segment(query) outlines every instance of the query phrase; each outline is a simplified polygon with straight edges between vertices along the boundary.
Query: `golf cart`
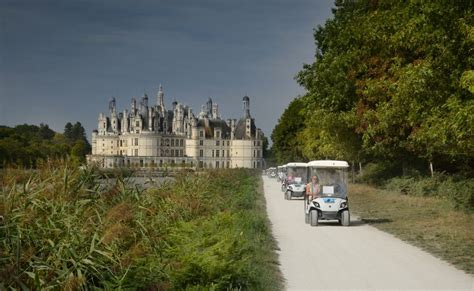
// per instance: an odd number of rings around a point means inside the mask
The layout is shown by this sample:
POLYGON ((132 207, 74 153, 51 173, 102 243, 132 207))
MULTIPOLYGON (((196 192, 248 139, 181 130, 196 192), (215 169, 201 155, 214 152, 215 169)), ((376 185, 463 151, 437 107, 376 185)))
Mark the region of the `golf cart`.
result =
POLYGON ((307 180, 307 164, 305 163, 293 162, 286 165, 287 169, 287 173, 285 181, 286 188, 284 196, 286 200, 290 200, 294 197, 305 197, 305 193, 307 180))
POLYGON ((276 178, 277 176, 277 168, 273 167, 272 167, 267 170, 267 174, 269 178, 276 178))
POLYGON ((347 194, 347 170, 349 166, 346 161, 318 160, 308 162, 308 180, 311 181, 314 175, 318 181, 318 194, 310 201, 306 195, 304 200, 305 218, 305 222, 316 227, 321 220, 337 220, 344 226, 349 226, 350 220, 349 207, 347 194))

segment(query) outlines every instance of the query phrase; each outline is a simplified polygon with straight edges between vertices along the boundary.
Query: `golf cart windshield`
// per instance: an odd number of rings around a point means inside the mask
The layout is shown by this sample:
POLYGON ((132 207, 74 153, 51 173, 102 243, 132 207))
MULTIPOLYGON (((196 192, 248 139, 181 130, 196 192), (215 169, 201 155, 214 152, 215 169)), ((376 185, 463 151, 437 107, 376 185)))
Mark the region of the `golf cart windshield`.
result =
POLYGON ((287 179, 289 184, 303 184, 307 183, 307 167, 287 167, 287 179))
POLYGON ((323 197, 330 197, 347 198, 347 170, 340 168, 317 168, 311 167, 309 171, 310 177, 315 176, 318 178, 318 183, 320 186, 320 195, 323 197))

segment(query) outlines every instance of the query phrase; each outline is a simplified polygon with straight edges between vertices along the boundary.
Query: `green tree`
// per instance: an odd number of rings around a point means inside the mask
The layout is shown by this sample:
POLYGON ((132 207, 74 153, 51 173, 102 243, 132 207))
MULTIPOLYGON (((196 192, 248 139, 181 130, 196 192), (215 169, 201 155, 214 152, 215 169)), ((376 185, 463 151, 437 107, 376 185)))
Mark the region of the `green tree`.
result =
POLYGON ((296 140, 291 136, 291 143, 283 138, 287 132, 289 119, 286 115, 292 103, 279 120, 272 136, 275 151, 281 162, 283 156, 292 157, 291 148, 301 152, 304 158, 342 158, 352 160, 388 160, 414 166, 421 158, 427 161, 438 161, 438 170, 448 170, 453 160, 465 165, 473 164, 473 123, 474 109, 473 105, 474 29, 473 1, 467 1, 420 0, 400 1, 382 0, 341 1, 335 1, 334 17, 315 29, 314 34, 316 46, 315 61, 311 64, 306 64, 296 78, 299 84, 306 88, 307 93, 299 102, 300 113, 296 140))
POLYGON ((293 161, 303 161, 304 159, 301 149, 300 141, 297 136, 304 127, 303 107, 304 105, 300 97, 293 100, 286 109, 279 120, 271 135, 274 153, 276 160, 280 163, 285 163, 293 161))

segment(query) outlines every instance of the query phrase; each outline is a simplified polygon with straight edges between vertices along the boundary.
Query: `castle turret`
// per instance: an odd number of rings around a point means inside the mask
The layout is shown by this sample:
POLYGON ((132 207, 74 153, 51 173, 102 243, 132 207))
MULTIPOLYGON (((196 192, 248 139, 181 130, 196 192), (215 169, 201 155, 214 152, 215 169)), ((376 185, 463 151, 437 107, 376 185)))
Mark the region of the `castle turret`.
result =
POLYGON ((122 120, 122 132, 129 132, 129 117, 128 110, 125 109, 123 113, 124 117, 122 120))
POLYGON ((109 112, 111 116, 116 110, 116 101, 115 97, 112 97, 109 102, 109 112))
POLYGON ((157 105, 160 106, 162 114, 163 116, 165 109, 164 98, 164 94, 162 85, 160 84, 158 93, 157 94, 157 105))
POLYGON ((153 107, 148 107, 148 127, 149 131, 153 131, 154 129, 153 124, 154 126, 153 122, 154 112, 153 107))
POLYGON ((132 116, 135 116, 137 112, 136 104, 136 100, 137 99, 133 98, 131 100, 131 112, 132 116))
POLYGON ((212 118, 215 119, 219 119, 220 117, 219 118, 218 104, 213 104, 212 109, 212 118))
POLYGON ((211 117, 212 115, 213 102, 210 96, 206 104, 206 109, 207 113, 206 111, 208 117, 211 117))
POLYGON ((248 96, 244 96, 243 99, 244 118, 250 118, 250 107, 249 102, 250 100, 248 96))

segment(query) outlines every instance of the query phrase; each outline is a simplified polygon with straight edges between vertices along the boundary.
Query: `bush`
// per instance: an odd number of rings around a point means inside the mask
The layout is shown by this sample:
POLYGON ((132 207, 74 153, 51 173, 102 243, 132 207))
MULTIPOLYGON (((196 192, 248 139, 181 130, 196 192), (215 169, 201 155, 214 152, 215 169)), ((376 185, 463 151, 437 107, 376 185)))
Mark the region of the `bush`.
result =
POLYGON ((360 182, 369 184, 374 185, 381 185, 387 180, 392 177, 399 175, 398 170, 398 165, 390 162, 382 162, 378 163, 369 163, 364 167, 362 175, 358 177, 357 181, 360 182))
POLYGON ((468 211, 474 211, 474 179, 466 179, 457 181, 453 177, 437 173, 432 177, 398 177, 388 180, 385 185, 385 189, 405 194, 416 196, 435 196, 449 200, 454 208, 456 209, 468 211))

